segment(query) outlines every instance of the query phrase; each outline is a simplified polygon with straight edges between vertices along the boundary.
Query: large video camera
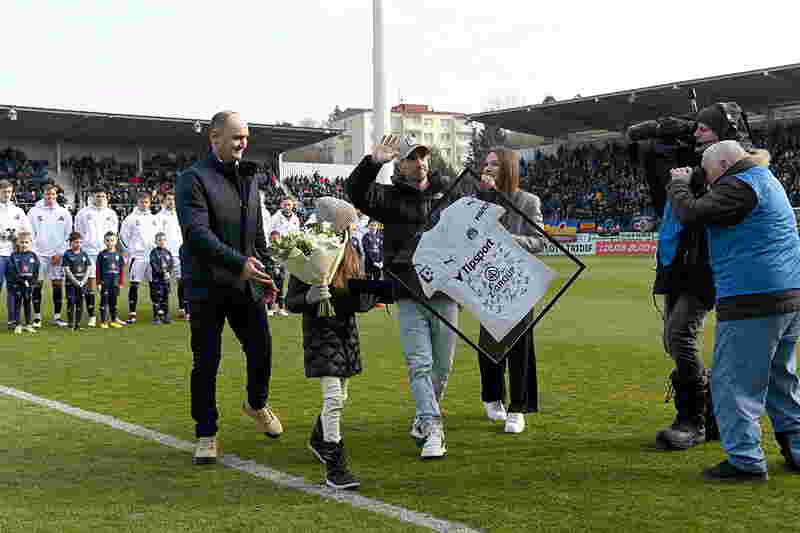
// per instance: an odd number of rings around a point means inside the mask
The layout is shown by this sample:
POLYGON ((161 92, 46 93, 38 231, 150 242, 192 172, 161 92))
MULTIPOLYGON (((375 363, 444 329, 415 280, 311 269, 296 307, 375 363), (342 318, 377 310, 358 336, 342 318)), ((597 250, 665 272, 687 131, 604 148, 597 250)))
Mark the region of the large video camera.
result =
POLYGON ((701 156, 697 149, 694 133, 697 127, 696 115, 698 110, 695 90, 689 92, 690 116, 669 116, 637 123, 628 128, 627 136, 630 141, 629 152, 632 159, 640 164, 644 171, 653 205, 658 215, 662 217, 666 199, 666 187, 671 179, 670 170, 679 167, 693 167, 692 182, 693 193, 697 196, 701 195, 705 189, 704 172, 700 166, 701 156))

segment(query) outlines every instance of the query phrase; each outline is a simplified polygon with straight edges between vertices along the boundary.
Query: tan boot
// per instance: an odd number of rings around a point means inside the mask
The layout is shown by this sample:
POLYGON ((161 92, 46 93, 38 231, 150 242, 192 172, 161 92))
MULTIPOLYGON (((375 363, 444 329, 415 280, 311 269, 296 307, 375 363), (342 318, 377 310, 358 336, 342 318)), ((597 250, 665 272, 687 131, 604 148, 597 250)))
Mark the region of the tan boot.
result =
POLYGON ((272 438, 278 438, 283 432, 282 424, 269 405, 261 409, 252 409, 246 399, 242 407, 243 413, 255 420, 257 431, 263 433, 272 438))
POLYGON ((218 444, 216 436, 211 437, 202 437, 198 438, 195 449, 193 459, 193 464, 197 465, 208 464, 215 464, 221 451, 218 444))

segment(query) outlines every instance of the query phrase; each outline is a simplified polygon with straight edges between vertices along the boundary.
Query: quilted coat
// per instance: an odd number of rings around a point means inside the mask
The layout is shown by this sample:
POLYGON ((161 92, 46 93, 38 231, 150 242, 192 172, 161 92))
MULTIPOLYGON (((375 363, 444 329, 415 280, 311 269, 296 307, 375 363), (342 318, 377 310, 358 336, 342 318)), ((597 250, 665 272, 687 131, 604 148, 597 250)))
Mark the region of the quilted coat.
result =
POLYGON ((362 370, 359 335, 355 312, 368 312, 378 302, 375 296, 362 293, 354 293, 330 286, 331 300, 337 316, 331 317, 317 317, 317 304, 306 304, 305 296, 311 286, 290 275, 286 302, 289 311, 303 314, 302 321, 305 375, 310 378, 326 376, 347 378, 359 374, 362 370))

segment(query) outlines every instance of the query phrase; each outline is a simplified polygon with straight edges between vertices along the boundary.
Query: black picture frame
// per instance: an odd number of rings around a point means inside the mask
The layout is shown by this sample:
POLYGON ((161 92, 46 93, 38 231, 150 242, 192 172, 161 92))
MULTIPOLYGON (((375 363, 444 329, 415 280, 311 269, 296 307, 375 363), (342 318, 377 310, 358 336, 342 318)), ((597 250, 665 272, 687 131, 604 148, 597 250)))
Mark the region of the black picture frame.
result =
MULTIPOLYGON (((388 269, 384 272, 397 283, 404 288, 411 298, 424 307, 445 324, 464 341, 477 351, 496 363, 500 364, 520 339, 539 323, 561 298, 586 268, 584 263, 557 240, 548 234, 543 228, 515 206, 507 195, 500 191, 496 191, 502 203, 500 205, 506 209, 510 209, 517 214, 539 234, 551 244, 557 248, 576 265, 577 269, 533 318, 530 322, 514 339, 500 355, 489 353, 474 342, 458 328, 429 305, 424 294, 417 293, 402 280, 388 269)), ((476 172, 470 168, 465 168, 452 184, 434 204, 428 216, 438 213, 443 204, 454 197, 454 193, 466 178, 475 179, 475 188, 480 181, 476 172)), ((416 244, 410 241, 404 244, 413 250, 416 244)))

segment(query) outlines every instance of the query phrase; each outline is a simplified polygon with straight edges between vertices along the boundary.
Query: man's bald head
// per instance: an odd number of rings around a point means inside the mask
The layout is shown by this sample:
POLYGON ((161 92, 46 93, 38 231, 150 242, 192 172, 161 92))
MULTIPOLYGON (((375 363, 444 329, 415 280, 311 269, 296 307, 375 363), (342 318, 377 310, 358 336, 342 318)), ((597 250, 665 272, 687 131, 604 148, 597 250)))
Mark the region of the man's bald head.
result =
POLYGON ((222 111, 215 114, 212 118, 209 130, 209 136, 213 151, 217 157, 224 162, 228 162, 234 160, 238 161, 242 159, 243 154, 247 147, 249 136, 249 129, 247 124, 237 112, 231 111, 222 111))
POLYGON ((712 145, 704 151, 702 159, 702 166, 705 171, 707 183, 712 184, 716 182, 727 170, 747 156, 747 152, 743 148, 737 141, 731 140, 725 140, 712 145))

